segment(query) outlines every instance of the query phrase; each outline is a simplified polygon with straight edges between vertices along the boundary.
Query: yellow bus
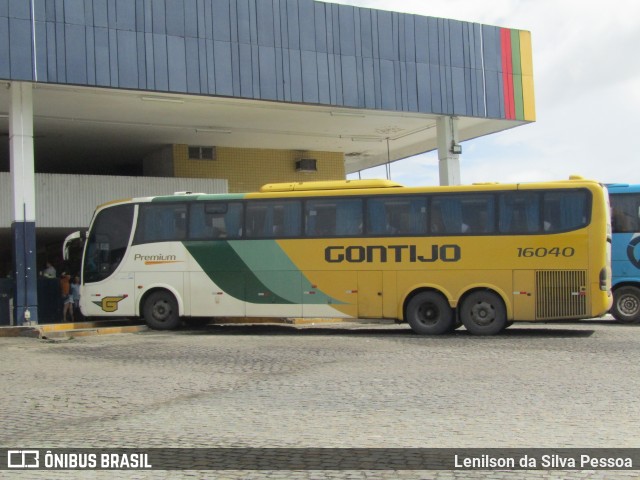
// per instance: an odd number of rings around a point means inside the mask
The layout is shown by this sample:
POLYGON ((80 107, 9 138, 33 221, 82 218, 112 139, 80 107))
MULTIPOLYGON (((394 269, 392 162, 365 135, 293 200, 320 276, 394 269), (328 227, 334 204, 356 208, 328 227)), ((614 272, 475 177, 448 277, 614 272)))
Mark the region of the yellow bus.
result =
POLYGON ((117 201, 98 207, 86 236, 82 265, 81 309, 84 316, 142 317, 154 329, 174 329, 184 320, 217 317, 275 317, 386 318, 408 323, 417 334, 444 334, 462 326, 476 335, 495 335, 515 321, 544 321, 600 317, 610 309, 610 217, 606 187, 596 182, 576 178, 559 182, 430 187, 408 187, 386 180, 363 180, 269 184, 252 194, 208 194, 188 193, 117 201))

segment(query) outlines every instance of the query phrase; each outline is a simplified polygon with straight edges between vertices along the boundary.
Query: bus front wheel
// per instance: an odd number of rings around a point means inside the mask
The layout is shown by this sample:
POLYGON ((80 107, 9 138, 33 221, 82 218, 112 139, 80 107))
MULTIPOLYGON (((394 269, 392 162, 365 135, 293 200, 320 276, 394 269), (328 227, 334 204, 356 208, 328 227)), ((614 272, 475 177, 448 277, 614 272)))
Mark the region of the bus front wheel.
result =
POLYGON ((426 335, 437 335, 453 331, 455 324, 453 312, 447 300, 440 294, 436 292, 422 292, 413 297, 409 302, 406 308, 406 320, 414 331, 419 334, 426 335))
POLYGON ((178 307, 175 297, 169 291, 157 291, 150 294, 144 302, 143 313, 145 321, 150 328, 161 330, 169 330, 177 328, 180 322, 178 307))
POLYGON ((466 329, 471 333, 475 335, 494 335, 502 331, 507 325, 506 310, 502 299, 495 293, 488 291, 477 291, 472 293, 464 299, 460 308, 460 317, 466 329))
POLYGON ((640 289, 633 286, 624 286, 614 290, 613 295, 614 299, 611 313, 618 322, 623 323, 636 323, 640 322, 640 289))

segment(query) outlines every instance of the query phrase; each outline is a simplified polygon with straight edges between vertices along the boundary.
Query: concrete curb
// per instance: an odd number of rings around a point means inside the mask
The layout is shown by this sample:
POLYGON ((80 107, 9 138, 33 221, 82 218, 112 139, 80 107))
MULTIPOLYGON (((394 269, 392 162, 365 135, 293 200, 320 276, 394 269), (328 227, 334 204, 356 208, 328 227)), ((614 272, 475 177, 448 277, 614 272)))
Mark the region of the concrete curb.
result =
POLYGON ((25 337, 45 339, 54 339, 67 338, 94 335, 124 333, 134 333, 148 330, 147 326, 138 324, 132 325, 130 320, 105 320, 101 321, 89 321, 73 323, 47 324, 24 326, 16 326, 0 327, 0 337, 25 337))
POLYGON ((21 337, 40 338, 40 331, 38 327, 28 326, 9 326, 7 327, 0 327, 0 337, 21 337))
MULTIPOLYGON (((24 337, 46 339, 60 339, 94 335, 100 335, 124 333, 137 333, 151 330, 144 324, 132 324, 132 320, 102 320, 100 321, 89 321, 73 323, 47 324, 26 326, 12 326, 0 327, 0 337, 24 337)), ((264 324, 309 325, 354 322, 353 318, 296 318, 264 317, 220 317, 210 319, 209 325, 238 324, 264 324)))
POLYGON ((129 326, 118 326, 95 328, 86 328, 63 330, 56 329, 48 331, 42 329, 40 338, 45 339, 52 339, 71 338, 85 336, 99 335, 133 333, 148 331, 148 327, 145 325, 133 325, 129 326))

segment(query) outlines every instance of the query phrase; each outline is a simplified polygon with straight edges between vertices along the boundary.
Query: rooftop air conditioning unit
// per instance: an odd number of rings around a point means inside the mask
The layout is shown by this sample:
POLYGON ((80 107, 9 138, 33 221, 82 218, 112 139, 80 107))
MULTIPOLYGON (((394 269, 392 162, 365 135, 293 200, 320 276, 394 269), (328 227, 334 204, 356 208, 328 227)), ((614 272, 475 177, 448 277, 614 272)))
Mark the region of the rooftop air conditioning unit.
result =
POLYGON ((295 163, 296 167, 296 172, 301 172, 306 173, 317 172, 317 160, 309 158, 298 159, 295 163))

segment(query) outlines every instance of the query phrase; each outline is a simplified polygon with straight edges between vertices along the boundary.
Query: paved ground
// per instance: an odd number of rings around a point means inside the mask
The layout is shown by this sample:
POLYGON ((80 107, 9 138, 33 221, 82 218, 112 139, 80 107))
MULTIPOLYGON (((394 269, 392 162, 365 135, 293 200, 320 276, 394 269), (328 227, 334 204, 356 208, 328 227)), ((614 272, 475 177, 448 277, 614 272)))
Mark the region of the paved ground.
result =
MULTIPOLYGON (((640 326, 626 326, 603 320, 561 324, 515 325, 498 337, 472 337, 463 330, 444 337, 417 337, 406 326, 354 323, 307 325, 210 326, 203 329, 87 337, 55 342, 28 338, 0 338, 2 427, 0 445, 13 448, 108 447, 441 447, 453 448, 490 447, 640 447, 640 361, 640 326)), ((637 478, 640 472, 584 471, 471 472, 470 471, 342 471, 104 472, 24 472, 23 478, 357 478, 637 478)), ((0 476, 17 477, 16 472, 0 472, 0 476)))

